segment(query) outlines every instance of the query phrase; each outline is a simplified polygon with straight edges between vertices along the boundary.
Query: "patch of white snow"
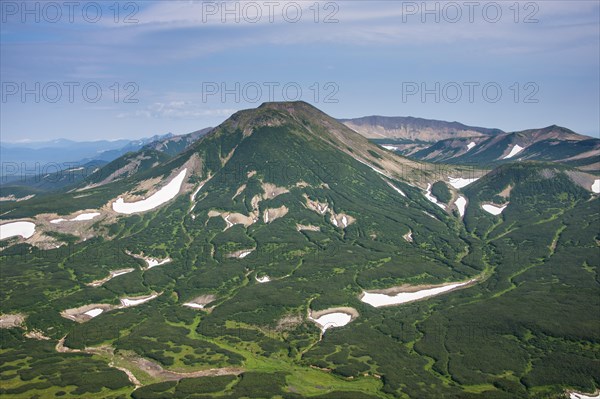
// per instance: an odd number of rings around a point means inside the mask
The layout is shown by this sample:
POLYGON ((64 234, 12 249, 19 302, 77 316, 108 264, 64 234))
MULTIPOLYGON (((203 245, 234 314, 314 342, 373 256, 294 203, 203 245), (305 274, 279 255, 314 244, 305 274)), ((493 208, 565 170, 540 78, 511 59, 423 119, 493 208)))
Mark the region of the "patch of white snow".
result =
POLYGON ((463 217, 465 213, 466 205, 466 200, 463 196, 459 196, 455 202, 456 207, 457 206, 460 216, 463 217))
POLYGON ((525 149, 517 144, 511 149, 510 153, 501 159, 508 159, 513 157, 522 151, 523 149, 525 149))
POLYGON ((458 178, 448 177, 450 185, 455 188, 458 189, 462 188, 474 182, 480 178, 470 178, 472 179, 458 178))
POLYGON ((491 204, 485 204, 481 206, 485 211, 493 215, 500 215, 507 206, 507 204, 501 207, 496 206, 491 204))
POLYGON ((8 223, 0 225, 0 240, 15 236, 20 236, 26 239, 32 236, 35 232, 35 224, 31 222, 26 222, 22 221, 20 222, 16 222, 8 223))
POLYGON ((187 168, 185 168, 174 178, 166 185, 149 197, 143 200, 130 203, 125 203, 122 197, 118 198, 112 205, 113 210, 118 213, 127 214, 131 214, 139 212, 144 212, 155 208, 167 202, 175 197, 179 192, 187 172, 187 168))

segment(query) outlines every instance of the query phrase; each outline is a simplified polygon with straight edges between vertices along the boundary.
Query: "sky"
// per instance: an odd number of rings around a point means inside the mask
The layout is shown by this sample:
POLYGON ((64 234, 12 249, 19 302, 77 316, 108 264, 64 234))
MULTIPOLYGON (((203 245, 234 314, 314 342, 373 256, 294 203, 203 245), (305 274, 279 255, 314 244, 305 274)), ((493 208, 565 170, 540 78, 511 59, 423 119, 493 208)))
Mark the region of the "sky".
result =
POLYGON ((267 101, 304 100, 336 118, 347 118, 375 115, 424 117, 512 131, 558 124, 583 134, 600 137, 600 10, 599 1, 505 1, 491 2, 383 1, 218 1, 152 1, 30 2, 0 1, 0 140, 5 142, 36 141, 63 138, 77 140, 132 139, 167 133, 183 134, 221 123, 237 110, 257 107, 267 101))

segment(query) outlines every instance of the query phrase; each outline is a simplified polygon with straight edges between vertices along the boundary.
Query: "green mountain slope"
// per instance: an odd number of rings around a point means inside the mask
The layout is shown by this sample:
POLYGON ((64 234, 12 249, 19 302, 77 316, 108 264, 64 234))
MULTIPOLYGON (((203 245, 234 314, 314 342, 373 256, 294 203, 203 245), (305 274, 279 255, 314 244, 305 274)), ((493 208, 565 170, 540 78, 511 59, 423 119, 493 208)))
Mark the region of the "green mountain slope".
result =
POLYGON ((598 198, 578 184, 589 177, 569 169, 526 163, 502 167, 449 196, 466 195, 468 202, 464 219, 424 197, 424 187, 465 171, 458 168, 436 169, 434 165, 412 161, 382 149, 306 103, 271 103, 254 110, 240 111, 178 155, 99 185, 63 195, 63 203, 43 204, 28 200, 5 216, 24 215, 36 223, 36 232, 30 239, 11 238, 1 241, 0 313, 6 325, 12 314, 16 328, 1 328, 3 396, 177 398, 240 397, 327 398, 479 398, 560 397, 567 387, 589 391, 599 385, 598 312, 598 198), (374 307, 360 300, 362 291, 469 281, 462 289, 423 300, 390 307, 374 307), (149 197, 180 175, 184 177, 178 195, 152 210, 123 216, 113 207, 118 196, 128 203, 149 197), (312 319, 335 309, 352 317, 348 324, 321 331, 312 319), (487 214, 479 206, 490 201, 501 205, 499 195, 511 184, 509 204, 500 216, 487 214), (57 213, 71 219, 75 210, 96 210, 100 215, 88 222, 48 222, 57 213), (129 270, 109 280, 110 272, 129 270), (572 367, 558 371, 561 363, 572 367))

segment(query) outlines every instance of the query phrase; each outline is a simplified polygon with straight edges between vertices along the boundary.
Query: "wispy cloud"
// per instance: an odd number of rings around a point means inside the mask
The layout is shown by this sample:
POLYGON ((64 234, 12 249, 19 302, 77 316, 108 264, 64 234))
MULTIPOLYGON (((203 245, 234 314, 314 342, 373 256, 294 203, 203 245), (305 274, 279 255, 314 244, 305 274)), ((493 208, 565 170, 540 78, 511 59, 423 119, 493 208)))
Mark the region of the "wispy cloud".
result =
POLYGON ((142 109, 139 109, 131 112, 121 113, 116 116, 119 118, 129 118, 136 117, 162 119, 195 119, 207 117, 216 117, 220 116, 227 117, 238 110, 232 109, 210 109, 205 106, 185 101, 172 101, 167 103, 157 102, 152 104, 142 109))

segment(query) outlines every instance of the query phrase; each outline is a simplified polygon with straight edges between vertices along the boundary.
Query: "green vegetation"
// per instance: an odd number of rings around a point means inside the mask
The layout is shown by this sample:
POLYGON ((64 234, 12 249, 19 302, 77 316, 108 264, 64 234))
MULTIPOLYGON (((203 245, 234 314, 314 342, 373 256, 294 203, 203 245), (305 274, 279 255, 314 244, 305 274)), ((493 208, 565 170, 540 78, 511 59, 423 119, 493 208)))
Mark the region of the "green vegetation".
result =
MULTIPOLYGON (((392 182, 406 194, 406 198, 394 190, 376 172, 333 147, 326 128, 301 113, 293 117, 278 109, 261 108, 251 115, 240 113, 177 157, 134 176, 90 190, 100 198, 113 198, 140 180, 163 176, 197 154, 203 169, 191 178, 197 183, 213 175, 200 192, 192 212, 189 194, 182 195, 155 211, 115 219, 107 226, 97 226, 99 237, 78 242, 57 235, 69 245, 46 251, 25 244, 7 245, 0 253, 0 314, 26 314, 25 327, 0 330, 2 397, 197 398, 458 398, 560 398, 567 388, 592 391, 600 385, 600 311, 598 246, 599 200, 575 184, 561 167, 526 163, 505 165, 463 190, 470 200, 463 222, 423 198, 422 191, 399 180, 392 182), (361 291, 407 284, 432 284, 464 280, 483 275, 477 284, 448 294, 395 307, 373 308, 357 299, 361 291), (289 191, 260 201, 259 211, 286 205, 288 214, 267 224, 261 219, 246 227, 240 224, 228 228, 222 217, 207 217, 210 209, 251 215, 254 199, 266 181, 289 191), (109 310, 81 324, 59 316, 63 310, 91 304, 118 304, 121 297, 161 292, 159 297, 139 306, 109 310), (354 307, 360 315, 346 326, 321 332, 306 316, 309 311, 342 306, 354 307), (308 209, 305 195, 357 220, 345 228, 333 226, 329 215, 308 209), (128 252, 173 260, 167 264, 148 269, 128 252), (123 267, 136 269, 96 287, 85 285, 123 267), (215 296, 203 311, 182 306, 186 302, 207 294, 215 296), (490 215, 479 207, 483 202, 509 203, 501 216, 490 215), (244 259, 228 257, 229 252, 247 248, 256 249, 244 259), (49 340, 24 338, 25 330, 42 332, 49 340), (58 353, 55 348, 64 336, 64 347, 81 352, 58 353), (121 369, 128 369, 142 386, 137 388, 121 369), (298 230, 296 224, 319 226, 319 231, 298 230), (260 285, 254 277, 268 274, 272 281, 260 285), (498 195, 511 184, 510 198, 498 195), (412 243, 402 236, 411 231, 412 243), (221 162, 235 149, 227 164, 221 162)), ((32 214, 51 205, 33 202, 19 214, 32 214)))
POLYGON ((451 201, 452 195, 447 185, 443 181, 439 181, 432 184, 431 191, 432 195, 436 197, 441 203, 447 204, 451 201))

